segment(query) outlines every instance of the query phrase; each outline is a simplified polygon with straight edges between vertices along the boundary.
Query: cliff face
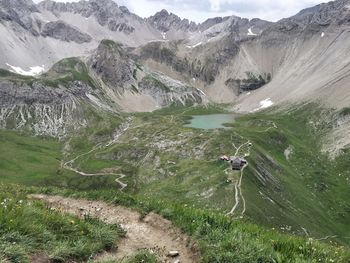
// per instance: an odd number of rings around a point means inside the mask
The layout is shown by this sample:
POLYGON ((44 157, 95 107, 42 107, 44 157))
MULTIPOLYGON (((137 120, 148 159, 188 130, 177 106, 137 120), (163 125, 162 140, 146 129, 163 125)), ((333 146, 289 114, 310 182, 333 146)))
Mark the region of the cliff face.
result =
MULTIPOLYGON (((46 0, 37 5, 29 0, 15 1, 1 0, 0 5, 0 44, 3 48, 0 54, 0 67, 22 74, 38 74, 53 67, 48 73, 33 79, 23 90, 32 89, 38 94, 48 92, 55 86, 74 97, 94 105, 103 105, 104 109, 135 111, 152 110, 172 104, 201 103, 208 100, 221 103, 236 103, 235 110, 246 112, 259 110, 266 101, 270 105, 281 103, 299 103, 305 101, 317 101, 331 107, 341 108, 350 104, 350 92, 347 86, 349 80, 349 46, 350 1, 340 0, 306 9, 292 17, 273 23, 257 19, 250 20, 234 16, 209 19, 201 24, 192 23, 164 10, 147 19, 143 19, 129 12, 127 8, 118 6, 113 0, 94 0, 71 3, 58 3, 46 0), (82 81, 92 95, 71 95, 75 81, 82 81), (81 56, 81 62, 60 72, 62 58, 81 56), (39 81, 42 88, 30 86, 39 81), (118 44, 111 40, 118 39, 118 44)), ((23 93, 14 94, 8 87, 23 77, 7 75, 1 78, 3 93, 9 98, 23 93)), ((66 98, 57 93, 52 96, 66 98)))
POLYGON ((87 99, 86 95, 90 92, 91 88, 81 82, 77 81, 70 83, 68 88, 52 88, 35 81, 31 83, 20 80, 15 81, 9 80, 0 80, 0 92, 1 96, 0 101, 0 128, 6 129, 27 130, 36 135, 47 135, 60 138, 64 137, 70 132, 77 130, 87 125, 87 118, 81 105, 87 99))
POLYGON ((119 44, 109 40, 101 41, 99 46, 85 62, 78 58, 70 58, 59 61, 48 72, 36 77, 19 75, 5 70, 0 70, 0 128, 24 130, 30 131, 37 135, 47 135, 60 138, 67 136, 72 132, 90 124, 91 120, 91 111, 98 115, 113 114, 122 111, 148 111, 173 104, 180 105, 190 105, 203 102, 205 99, 200 90, 150 70, 140 65, 132 59, 132 55, 119 44))
POLYGON ((206 22, 215 24, 200 35, 196 35, 182 42, 170 43, 152 43, 140 48, 139 54, 144 62, 166 72, 170 72, 200 87, 213 101, 223 103, 237 103, 236 110, 247 112, 259 109, 265 100, 269 100, 272 104, 285 103, 298 103, 306 101, 316 101, 331 107, 338 108, 346 107, 350 103, 349 92, 347 88, 349 65, 349 40, 350 2, 341 0, 319 5, 302 11, 295 16, 273 23, 267 23, 254 19, 248 22, 243 19, 235 18, 216 19, 206 22), (256 29, 256 25, 263 26, 260 31, 256 29))

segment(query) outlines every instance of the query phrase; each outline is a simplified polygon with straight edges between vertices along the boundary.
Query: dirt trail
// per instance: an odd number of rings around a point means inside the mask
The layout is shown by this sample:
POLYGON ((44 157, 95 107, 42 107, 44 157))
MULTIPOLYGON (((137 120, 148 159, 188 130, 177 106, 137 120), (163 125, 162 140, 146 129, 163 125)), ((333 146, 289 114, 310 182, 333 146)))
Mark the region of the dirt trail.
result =
MULTIPOLYGON (((238 207, 241 199, 242 201, 243 205, 241 213, 241 217, 243 217, 246 211, 246 201, 242 192, 242 182, 245 168, 248 166, 248 162, 241 170, 240 172, 240 176, 239 180, 236 181, 234 186, 235 188, 235 203, 232 209, 226 215, 230 215, 234 214, 238 207)), ((244 155, 244 157, 249 157, 250 155, 250 149, 252 145, 250 141, 249 139, 246 143, 244 143, 237 147, 233 142, 232 145, 235 149, 236 151, 234 155, 234 156, 238 156, 238 155, 240 151, 244 146, 248 145, 248 150, 244 155)), ((264 130, 258 132, 266 132, 270 130, 271 129, 278 129, 277 124, 276 126, 275 122, 271 122, 271 126, 264 130)), ((239 135, 239 138, 240 136, 243 140, 243 137, 239 135)), ((233 140, 232 137, 231 135, 231 140, 233 140)))
POLYGON ((35 195, 28 196, 33 199, 41 200, 62 212, 76 215, 82 218, 87 214, 104 222, 110 224, 118 223, 126 232, 126 237, 121 240, 116 251, 108 252, 98 256, 95 260, 101 260, 105 259, 112 260, 120 260, 136 253, 140 250, 146 249, 154 252, 159 258, 160 262, 169 263, 181 262, 182 263, 194 263, 199 261, 195 247, 186 235, 182 234, 179 230, 172 226, 171 222, 154 213, 150 213, 141 221, 139 213, 124 207, 108 204, 104 202, 66 198, 58 196, 35 195), (179 251, 178 257, 169 257, 168 254, 171 251, 179 251))
MULTIPOLYGON (((242 200, 243 206, 241 213, 242 218, 245 213, 246 209, 246 201, 242 192, 242 182, 245 168, 248 166, 248 162, 241 170, 240 172, 240 176, 239 180, 236 181, 234 186, 235 188, 235 203, 233 207, 230 212, 227 213, 227 215, 231 215, 234 214, 237 209, 240 202, 240 200, 242 200)), ((248 140, 247 142, 242 144, 238 147, 237 148, 233 142, 232 144, 236 151, 234 156, 238 156, 239 152, 244 146, 248 145, 248 152, 243 156, 246 157, 250 156, 250 152, 251 142, 248 140)))
POLYGON ((126 184, 121 181, 125 176, 124 174, 112 173, 114 172, 108 173, 104 172, 94 173, 86 173, 82 171, 80 171, 76 168, 73 167, 74 162, 80 158, 93 152, 99 150, 106 148, 117 143, 119 139, 130 127, 133 120, 134 119, 130 117, 126 119, 126 121, 119 126, 114 133, 113 138, 113 139, 109 141, 105 146, 101 143, 100 143, 96 145, 89 151, 85 153, 81 154, 77 156, 73 159, 66 162, 62 164, 62 167, 67 170, 69 170, 83 176, 89 177, 96 176, 114 175, 119 177, 115 179, 115 182, 119 184, 122 190, 127 187, 127 184, 126 184))

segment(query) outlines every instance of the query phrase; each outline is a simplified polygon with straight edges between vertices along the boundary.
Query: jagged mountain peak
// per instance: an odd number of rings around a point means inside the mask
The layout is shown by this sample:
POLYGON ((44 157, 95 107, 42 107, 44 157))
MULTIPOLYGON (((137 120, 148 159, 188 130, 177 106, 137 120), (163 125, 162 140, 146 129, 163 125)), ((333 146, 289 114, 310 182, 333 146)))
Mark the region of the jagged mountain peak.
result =
POLYGON ((197 30, 198 28, 197 24, 191 21, 191 22, 187 19, 181 19, 179 16, 164 9, 161 10, 154 15, 148 18, 147 19, 148 22, 157 29, 163 32, 166 32, 172 29, 174 30, 193 31, 197 30))
POLYGON ((1 11, 11 11, 17 13, 21 13, 21 14, 33 12, 39 12, 36 5, 34 4, 32 0, 15 0, 17 1, 9 0, 0 0, 0 6, 2 10, 0 10, 1 11))
POLYGON ((45 9, 52 11, 52 10, 63 11, 75 12, 79 13, 83 11, 85 11, 86 14, 90 14, 97 11, 105 11, 109 13, 109 14, 114 13, 114 14, 122 12, 121 11, 118 5, 115 1, 111 0, 93 0, 74 2, 58 2, 51 0, 44 0, 38 4, 39 7, 45 9))
POLYGON ((0 5, 1 7, 16 8, 20 8, 20 9, 24 8, 35 9, 35 5, 33 1, 31 0, 15 0, 17 1, 9 0, 0 0, 0 5))
POLYGON ((291 17, 282 19, 275 24, 275 27, 272 28, 273 30, 277 28, 279 31, 290 32, 298 32, 303 31, 306 33, 323 31, 327 27, 332 25, 335 26, 339 26, 344 24, 348 25, 350 22, 350 0, 339 0, 335 1, 331 1, 327 3, 323 3, 303 10, 291 17))

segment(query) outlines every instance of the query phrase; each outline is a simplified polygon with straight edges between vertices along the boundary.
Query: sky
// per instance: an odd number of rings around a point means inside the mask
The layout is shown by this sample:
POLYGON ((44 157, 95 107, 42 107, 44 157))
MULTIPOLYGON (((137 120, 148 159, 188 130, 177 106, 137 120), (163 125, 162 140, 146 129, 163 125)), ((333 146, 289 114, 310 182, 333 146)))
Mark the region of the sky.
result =
MULTIPOLYGON (((124 5, 132 12, 142 17, 148 17, 163 9, 165 9, 176 14, 182 18, 187 18, 192 21, 198 22, 202 22, 208 18, 220 16, 228 16, 235 15, 247 18, 259 18, 271 21, 276 21, 293 15, 305 8, 320 4, 323 0, 114 0, 120 5, 124 5)), ((55 0, 61 2, 68 2, 65 0, 55 0)), ((40 0, 34 0, 34 2, 40 2, 40 0)), ((69 1, 79 1, 77 0, 67 0, 69 1)))

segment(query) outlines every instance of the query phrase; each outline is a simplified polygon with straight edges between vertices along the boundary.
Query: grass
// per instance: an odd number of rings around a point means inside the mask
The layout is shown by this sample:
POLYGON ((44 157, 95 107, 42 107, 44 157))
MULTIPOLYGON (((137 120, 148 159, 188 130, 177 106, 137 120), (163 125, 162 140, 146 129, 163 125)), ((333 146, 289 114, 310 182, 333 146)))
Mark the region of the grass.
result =
POLYGON ((26 262, 35 261, 35 258, 44 256, 56 262, 66 262, 72 260, 87 260, 90 256, 107 249, 111 248, 123 233, 117 225, 105 225, 99 221, 88 218, 82 220, 72 216, 64 215, 55 210, 50 209, 41 203, 27 199, 27 190, 22 187, 5 184, 0 184, 0 260, 2 262, 26 262))
POLYGON ((350 115, 350 108, 349 107, 345 107, 347 108, 343 108, 340 112, 339 115, 342 116, 346 116, 350 115))
MULTIPOLYGON (((319 238, 337 235, 334 240, 346 245, 349 231, 347 223, 349 219, 349 208, 346 202, 350 197, 347 188, 348 167, 345 156, 333 161, 321 152, 320 143, 329 126, 327 123, 322 124, 315 130, 309 123, 324 113, 313 105, 288 113, 275 112, 237 117, 232 129, 215 131, 184 128, 183 125, 192 114, 198 114, 223 112, 222 109, 200 107, 163 109, 150 114, 134 114, 134 128, 129 129, 127 133, 120 138, 120 143, 82 158, 78 163, 83 170, 95 172, 104 168, 114 167, 128 175, 124 180, 128 185, 129 191, 143 197, 151 196, 203 208, 214 208, 221 213, 229 211, 234 203, 234 188, 228 177, 237 180, 239 175, 235 173, 227 175, 223 172, 229 166, 218 161, 218 157, 223 154, 233 155, 232 143, 239 145, 250 139, 254 146, 248 159, 250 166, 246 169, 243 181, 243 189, 247 202, 246 216, 253 222, 293 234, 305 235, 305 228, 309 235, 319 238), (291 144, 294 150, 289 160, 285 157, 284 152, 291 144), (273 128, 272 122, 276 124, 278 129, 273 128)), ((241 155, 247 150, 242 148, 241 155)))
POLYGON ((143 213, 147 213, 154 211, 162 215, 171 221, 198 242, 199 248, 203 262, 272 262, 347 262, 350 258, 349 250, 341 246, 334 246, 323 244, 312 239, 300 238, 280 233, 274 230, 268 230, 253 224, 233 219, 210 209, 204 210, 173 202, 169 202, 155 198, 142 198, 120 192, 114 190, 104 191, 96 191, 80 192, 49 188, 43 189, 35 189, 33 190, 50 194, 58 194, 76 198, 97 199, 134 208, 143 213))
POLYGON ((89 178, 83 177, 62 168, 61 160, 72 157, 89 150, 92 145, 99 143, 99 140, 110 140, 113 132, 120 123, 121 119, 114 116, 112 120, 107 116, 102 117, 94 112, 85 111, 93 125, 88 127, 83 131, 69 139, 71 149, 74 154, 64 157, 62 152, 65 144, 53 138, 43 137, 34 137, 29 134, 10 131, 0 130, 0 167, 0 181, 6 183, 14 183, 28 185, 53 185, 63 187, 72 187, 78 189, 89 189, 100 186, 104 188, 109 185, 111 188, 116 187, 115 178, 110 176, 105 176, 89 178))
POLYGON ((69 83, 76 81, 80 81, 88 85, 93 88, 97 87, 98 85, 96 82, 89 74, 88 68, 84 62, 78 58, 73 57, 71 58, 67 58, 63 59, 55 64, 49 71, 41 76, 38 80, 46 85, 53 87, 57 87, 60 85, 67 87, 69 87, 69 83))
POLYGON ((20 75, 0 68, 0 78, 16 82, 25 83, 31 86, 35 83, 40 83, 44 85, 49 87, 56 88, 60 86, 69 87, 73 81, 79 81, 84 83, 88 85, 92 88, 96 88, 98 85, 94 79, 89 75, 88 69, 84 62, 78 58, 74 57, 63 59, 55 64, 49 71, 41 75, 36 77, 20 75))
MULTIPOLYGON (((60 168, 60 159, 69 160, 92 149, 95 144, 108 142, 115 128, 129 115, 114 117, 90 113, 91 125, 79 134, 72 136, 65 157, 61 153, 63 146, 60 142, 45 138, 36 138, 11 132, 0 131, 0 149, 4 149, 0 155, 6 162, 0 163, 0 178, 2 182, 46 186, 58 186, 62 189, 42 189, 41 191, 85 198, 100 199, 136 208, 144 213, 154 211, 164 215, 197 241, 203 258, 203 262, 349 262, 349 203, 348 179, 350 175, 349 152, 331 160, 321 152, 321 142, 332 126, 332 121, 327 117, 333 114, 311 104, 286 111, 272 111, 237 117, 234 123, 228 124, 232 129, 208 130, 198 130, 182 127, 192 115, 226 112, 223 108, 215 105, 208 107, 170 107, 151 113, 132 114, 133 120, 131 127, 119 139, 118 143, 106 148, 99 149, 76 160, 74 166, 85 172, 96 172, 109 168, 126 175, 122 182, 129 184, 125 194, 118 192, 114 176, 84 178, 60 168), (247 210, 243 219, 232 219, 224 215, 234 204, 234 186, 227 180, 231 178, 234 182, 240 177, 238 173, 224 173, 228 165, 217 160, 221 154, 234 154, 233 143, 237 146, 248 140, 253 143, 248 166, 244 173, 242 188, 247 204, 247 210), (287 160, 284 152, 290 145, 293 151, 287 160), (321 243, 314 239, 335 236, 321 243), (296 236, 305 236, 305 230, 311 239, 296 236)), ((243 148, 240 155, 248 150, 243 148)))

